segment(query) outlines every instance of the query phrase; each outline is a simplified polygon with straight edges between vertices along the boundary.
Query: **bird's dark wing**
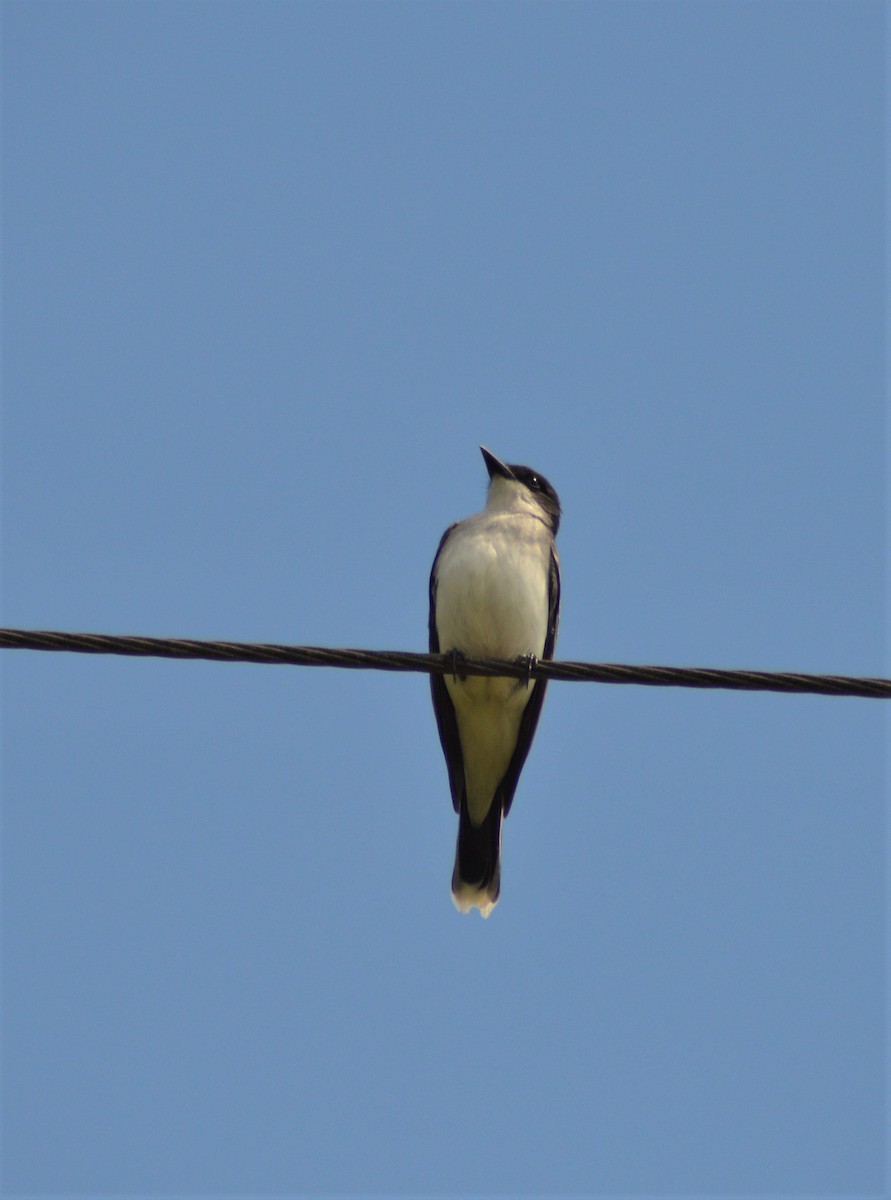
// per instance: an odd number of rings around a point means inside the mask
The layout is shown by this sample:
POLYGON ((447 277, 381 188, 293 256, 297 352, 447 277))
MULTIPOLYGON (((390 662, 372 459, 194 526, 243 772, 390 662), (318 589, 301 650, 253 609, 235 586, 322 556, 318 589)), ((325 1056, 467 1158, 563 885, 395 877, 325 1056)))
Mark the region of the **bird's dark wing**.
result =
MULTIPOLYGON (((499 787, 504 816, 509 812, 521 771, 532 743, 541 711, 548 681, 540 680, 532 686, 532 693, 523 713, 516 747, 505 775, 499 787)), ((559 619, 560 593, 560 570, 556 548, 552 545, 549 575, 549 603, 548 626, 542 657, 549 660, 553 657, 556 641, 559 619)))
MULTIPOLYGON (((462 752, 454 707, 447 689, 444 675, 430 674, 430 682, 432 699, 439 735, 447 766, 453 805, 456 812, 460 810, 466 787, 462 752)), ((441 652, 435 618, 436 578, 437 563, 443 547, 456 525, 452 525, 445 532, 439 544, 431 571, 429 587, 429 652, 435 654, 441 652)))

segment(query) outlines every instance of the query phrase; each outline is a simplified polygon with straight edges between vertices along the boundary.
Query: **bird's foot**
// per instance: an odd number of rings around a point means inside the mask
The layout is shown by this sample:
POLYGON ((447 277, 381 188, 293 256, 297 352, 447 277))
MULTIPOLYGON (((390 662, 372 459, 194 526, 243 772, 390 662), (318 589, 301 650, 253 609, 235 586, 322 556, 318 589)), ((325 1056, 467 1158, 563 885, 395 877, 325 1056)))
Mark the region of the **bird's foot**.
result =
POLYGON ((521 685, 528 689, 530 681, 532 677, 532 672, 539 661, 535 654, 519 655, 515 660, 516 664, 525 670, 525 676, 519 680, 518 686, 521 685))
POLYGON ((461 666, 466 662, 466 657, 460 650, 453 648, 448 654, 453 682, 457 682, 460 679, 463 683, 467 677, 461 666))

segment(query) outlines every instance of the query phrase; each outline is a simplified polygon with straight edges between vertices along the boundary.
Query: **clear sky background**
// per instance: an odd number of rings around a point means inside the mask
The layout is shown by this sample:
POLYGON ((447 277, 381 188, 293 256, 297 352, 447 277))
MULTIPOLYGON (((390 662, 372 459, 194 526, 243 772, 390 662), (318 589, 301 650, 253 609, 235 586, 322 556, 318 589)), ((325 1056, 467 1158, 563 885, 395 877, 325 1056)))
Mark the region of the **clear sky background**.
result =
MULTIPOLYGON (((3 622, 11 626, 424 650, 429 567, 443 528, 481 507, 487 479, 478 444, 546 473, 564 501, 561 658, 885 674, 883 296, 885 8, 879 3, 154 3, 12 2, 3 5, 3 622)), ((6 1193, 878 1195, 885 1191, 885 713, 878 701, 554 684, 505 832, 502 901, 488 922, 456 913, 448 896, 456 825, 424 676, 3 652, 3 1181, 6 1193)))

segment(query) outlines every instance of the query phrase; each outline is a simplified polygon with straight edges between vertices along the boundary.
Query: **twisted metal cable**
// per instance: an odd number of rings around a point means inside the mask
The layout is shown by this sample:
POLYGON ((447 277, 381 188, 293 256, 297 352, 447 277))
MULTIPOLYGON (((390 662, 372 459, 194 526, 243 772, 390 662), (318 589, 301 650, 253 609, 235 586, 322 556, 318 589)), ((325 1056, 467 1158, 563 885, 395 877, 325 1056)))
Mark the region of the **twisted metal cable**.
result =
MULTIPOLYGON (((7 629, 0 629, 0 648, 143 656, 183 659, 451 674, 456 668, 452 655, 297 646, 288 645, 7 629)), ((530 666, 521 662, 463 657, 456 666, 461 676, 493 676, 583 682, 797 693, 891 699, 891 679, 782 672, 591 663, 552 660, 536 662, 530 666)))

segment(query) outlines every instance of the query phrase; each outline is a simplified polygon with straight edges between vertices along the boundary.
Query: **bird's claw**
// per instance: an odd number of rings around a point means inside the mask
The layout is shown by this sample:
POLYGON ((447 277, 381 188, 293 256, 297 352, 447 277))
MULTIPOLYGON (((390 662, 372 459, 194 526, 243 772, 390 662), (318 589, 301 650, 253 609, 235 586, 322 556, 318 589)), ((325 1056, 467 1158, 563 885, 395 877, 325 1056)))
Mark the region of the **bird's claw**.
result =
POLYGON ((454 683, 460 679, 463 683, 467 677, 462 668, 462 664, 466 662, 466 657, 460 650, 453 648, 449 653, 448 657, 450 662, 451 672, 454 683))
POLYGON ((525 676, 519 681, 524 687, 528 689, 530 681, 532 678, 532 673, 538 662, 537 656, 533 654, 519 655, 516 660, 517 665, 525 669, 525 676))

